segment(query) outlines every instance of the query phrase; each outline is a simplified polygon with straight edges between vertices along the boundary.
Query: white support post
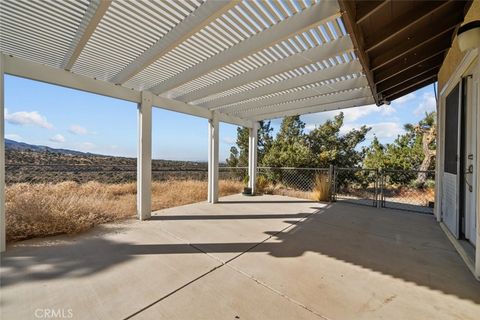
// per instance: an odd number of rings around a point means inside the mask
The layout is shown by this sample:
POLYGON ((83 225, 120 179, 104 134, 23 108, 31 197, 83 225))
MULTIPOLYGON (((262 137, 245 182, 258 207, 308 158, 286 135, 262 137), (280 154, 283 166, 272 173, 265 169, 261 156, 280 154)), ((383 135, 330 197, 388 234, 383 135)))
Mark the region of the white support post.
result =
POLYGON ((142 94, 141 101, 138 105, 138 145, 137 168, 137 213, 139 220, 145 220, 151 218, 151 172, 152 150, 152 107, 153 95, 147 91, 143 91, 142 94))
POLYGON ((5 131, 4 124, 4 62, 4 56, 0 54, 0 252, 5 251, 6 247, 6 235, 5 196, 5 146, 4 135, 5 131))
POLYGON ((218 203, 218 187, 219 165, 219 120, 217 112, 213 112, 212 117, 209 121, 209 127, 208 136, 209 140, 208 149, 208 203, 218 203))
POLYGON ((258 139, 258 129, 259 125, 258 122, 254 122, 249 130, 249 146, 248 177, 249 175, 248 185, 252 190, 252 194, 255 195, 256 189, 256 185, 257 163, 257 155, 258 147, 257 149, 258 139))

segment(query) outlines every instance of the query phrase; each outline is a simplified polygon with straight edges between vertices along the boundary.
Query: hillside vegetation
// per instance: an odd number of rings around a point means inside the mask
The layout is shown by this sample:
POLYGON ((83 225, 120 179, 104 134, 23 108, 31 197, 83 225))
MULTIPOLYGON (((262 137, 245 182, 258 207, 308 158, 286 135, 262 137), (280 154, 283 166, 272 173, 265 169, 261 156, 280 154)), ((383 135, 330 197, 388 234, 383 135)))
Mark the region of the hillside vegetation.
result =
MULTIPOLYGON (((105 183, 123 183, 136 181, 136 158, 107 156, 62 149, 58 149, 18 143, 9 139, 6 148, 6 184, 30 182, 28 183, 38 183, 72 181, 82 183, 93 181, 105 183)), ((152 160, 152 178, 157 181, 164 181, 172 178, 191 179, 202 179, 206 176, 207 164, 203 162, 175 161, 166 160, 152 160)))
MULTIPOLYGON (((72 234, 85 231, 96 225, 135 217, 136 207, 136 158, 130 158, 99 155, 71 150, 59 149, 33 145, 6 140, 6 219, 7 241, 12 241, 63 234, 72 234)), ((157 210, 207 200, 206 163, 162 160, 152 160, 152 209, 157 210)), ((231 180, 220 181, 220 196, 238 193, 243 189, 243 183, 231 180)))

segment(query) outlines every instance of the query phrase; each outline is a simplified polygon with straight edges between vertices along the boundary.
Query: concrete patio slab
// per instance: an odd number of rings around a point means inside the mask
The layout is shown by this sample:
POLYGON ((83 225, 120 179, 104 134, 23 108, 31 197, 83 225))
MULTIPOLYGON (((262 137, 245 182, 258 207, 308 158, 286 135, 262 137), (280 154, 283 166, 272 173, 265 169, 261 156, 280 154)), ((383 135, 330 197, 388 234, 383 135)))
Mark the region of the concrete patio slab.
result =
POLYGON ((296 303, 288 300, 258 283, 253 281, 244 275, 230 268, 227 265, 207 275, 186 288, 134 316, 132 319, 197 319, 201 320, 222 319, 247 319, 251 320, 278 319, 293 319, 297 320, 308 319, 321 319, 319 316, 296 303))
POLYGON ((152 221, 162 221, 158 225, 159 230, 164 231, 176 237, 180 240, 192 244, 197 248, 210 254, 224 262, 228 261, 269 238, 274 234, 297 223, 320 208, 325 207, 325 204, 300 199, 271 195, 265 195, 261 197, 246 197, 239 194, 221 198, 220 203, 213 205, 206 203, 170 208, 155 212, 152 217, 152 221))
POLYGON ((326 205, 293 198, 275 196, 247 197, 234 196, 224 198, 222 203, 215 205, 199 203, 156 212, 152 220, 142 222, 134 221, 105 225, 81 236, 30 240, 8 247, 1 260, 1 319, 33 319, 37 310, 71 310, 75 319, 382 319, 477 319, 480 312, 480 282, 475 280, 432 216, 340 203, 326 205))
POLYGON ((67 315, 68 309, 72 311, 74 319, 122 319, 148 304, 188 283, 194 279, 218 267, 220 263, 189 246, 166 234, 153 229, 153 224, 137 222, 110 225, 106 228, 98 228, 93 232, 75 237, 55 237, 49 241, 45 240, 37 240, 27 241, 8 248, 1 261, 1 319, 33 319, 44 312, 39 310, 62 310, 67 315))
POLYGON ((370 207, 336 203, 271 239, 231 262, 230 266, 265 284, 330 319, 477 319, 480 314, 480 282, 475 280, 432 216, 387 209, 375 209, 370 207))

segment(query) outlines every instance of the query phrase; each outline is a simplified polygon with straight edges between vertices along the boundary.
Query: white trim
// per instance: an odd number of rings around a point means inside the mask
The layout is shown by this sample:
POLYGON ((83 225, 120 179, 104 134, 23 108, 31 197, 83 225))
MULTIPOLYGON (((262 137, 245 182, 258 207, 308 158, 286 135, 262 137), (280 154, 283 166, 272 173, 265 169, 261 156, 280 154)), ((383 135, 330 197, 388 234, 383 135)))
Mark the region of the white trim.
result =
MULTIPOLYGON (((110 97, 137 103, 141 103, 141 92, 105 81, 93 79, 88 77, 76 74, 72 72, 40 64, 23 59, 1 54, 5 59, 5 73, 16 76, 61 86, 110 97)), ((180 101, 154 95, 152 97, 154 106, 173 111, 183 113, 208 119, 212 118, 212 113, 208 109, 198 106, 190 105, 180 101)), ((251 127, 251 122, 237 117, 219 113, 219 117, 220 121, 247 127, 251 127)))
POLYGON ((474 90, 476 91, 476 105, 472 106, 476 109, 476 164, 475 168, 476 174, 475 184, 476 190, 476 238, 475 273, 476 279, 480 281, 480 54, 477 50, 477 62, 474 71, 477 77, 477 82, 474 90))
MULTIPOLYGON (((436 158, 435 179, 435 200, 434 213, 438 222, 442 222, 442 204, 443 182, 443 170, 444 164, 444 139, 438 139, 437 146, 436 158)), ((439 103, 437 107, 437 137, 444 137, 444 124, 443 126, 445 115, 445 96, 439 96, 438 99, 439 103)))
POLYGON ((440 96, 446 97, 448 94, 455 86, 461 79, 464 74, 470 66, 475 59, 478 54, 478 49, 468 51, 465 55, 449 79, 440 90, 440 96))
POLYGON ((137 103, 140 103, 141 97, 141 93, 135 90, 120 86, 104 81, 94 79, 64 70, 44 65, 20 58, 4 55, 5 59, 5 73, 16 76, 57 85, 106 96, 137 103))

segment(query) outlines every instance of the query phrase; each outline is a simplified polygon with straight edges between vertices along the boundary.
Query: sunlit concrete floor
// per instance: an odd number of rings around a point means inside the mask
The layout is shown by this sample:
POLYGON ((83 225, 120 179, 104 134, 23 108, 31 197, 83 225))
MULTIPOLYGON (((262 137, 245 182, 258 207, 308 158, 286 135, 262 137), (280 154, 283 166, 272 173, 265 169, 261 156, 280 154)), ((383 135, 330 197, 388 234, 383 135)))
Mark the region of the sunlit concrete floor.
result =
POLYGON ((480 319, 480 282, 475 280, 432 216, 342 203, 330 205, 277 196, 245 197, 236 195, 223 198, 219 204, 200 203, 159 211, 147 222, 130 221, 102 226, 82 235, 73 237, 60 236, 47 239, 26 241, 9 247, 1 260, 1 319, 34 319, 52 310, 77 319, 379 319, 480 319))

